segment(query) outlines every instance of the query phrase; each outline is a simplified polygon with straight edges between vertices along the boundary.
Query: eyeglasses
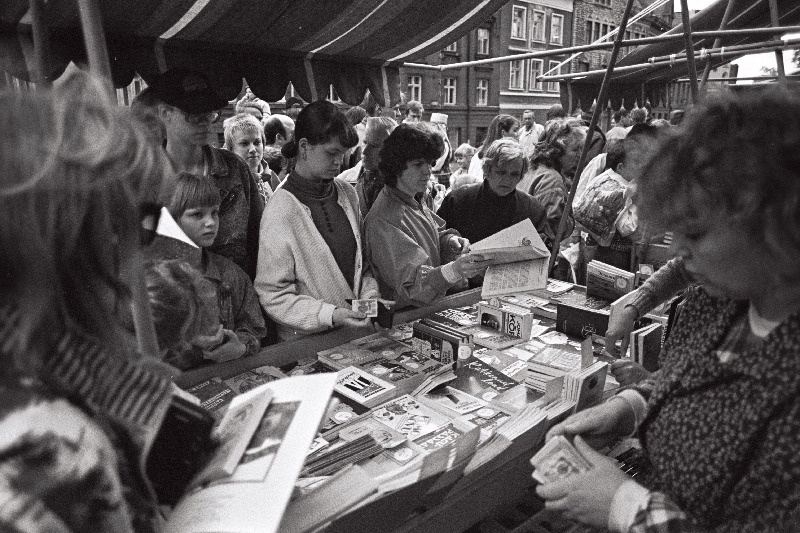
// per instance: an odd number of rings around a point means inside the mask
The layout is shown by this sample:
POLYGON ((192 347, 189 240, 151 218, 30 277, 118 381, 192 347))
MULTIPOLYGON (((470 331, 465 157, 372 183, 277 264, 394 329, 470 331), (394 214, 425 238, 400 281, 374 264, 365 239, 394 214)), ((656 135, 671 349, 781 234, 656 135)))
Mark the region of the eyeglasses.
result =
POLYGON ((211 123, 215 123, 220 117, 220 111, 212 111, 201 113, 190 113, 183 111, 182 112, 187 122, 194 124, 201 124, 205 122, 211 123))

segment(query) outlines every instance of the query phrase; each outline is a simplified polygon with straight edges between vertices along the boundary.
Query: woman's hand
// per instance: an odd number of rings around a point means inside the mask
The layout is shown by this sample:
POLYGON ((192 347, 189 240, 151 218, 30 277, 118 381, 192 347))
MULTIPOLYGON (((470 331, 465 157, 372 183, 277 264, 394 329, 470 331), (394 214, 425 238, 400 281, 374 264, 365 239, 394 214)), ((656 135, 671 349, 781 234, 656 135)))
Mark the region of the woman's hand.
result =
POLYGON ((454 268, 457 274, 463 279, 468 279, 483 273, 488 266, 492 264, 492 260, 484 258, 482 255, 470 253, 471 254, 462 255, 452 262, 454 268))
POLYGON ((611 373, 621 386, 627 386, 638 382, 644 379, 651 377, 652 373, 647 370, 639 364, 629 359, 618 359, 611 363, 610 368, 611 373))
POLYGON ((625 355, 629 342, 630 334, 634 329, 634 324, 638 317, 638 311, 636 307, 632 305, 628 305, 618 314, 612 315, 607 330, 605 338, 605 346, 607 351, 613 355, 618 355, 616 351, 616 342, 621 339, 622 343, 621 354, 625 355))
POLYGON ((332 321, 334 326, 365 327, 370 326, 370 320, 364 313, 350 310, 351 309, 337 308, 333 312, 332 321))
POLYGON ((635 428, 635 416, 631 408, 623 398, 611 400, 597 406, 578 412, 550 429, 547 434, 546 441, 558 435, 569 437, 580 435, 594 446, 600 448, 620 437, 630 434, 635 428))
POLYGON ((631 478, 621 471, 616 461, 598 453, 585 441, 580 437, 575 437, 574 444, 577 450, 594 466, 585 473, 571 475, 566 479, 540 485, 536 488, 537 494, 545 500, 546 508, 561 512, 567 518, 604 529, 608 527, 609 516, 614 496, 621 485, 631 478))
POLYGON ((469 252, 470 246, 470 242, 468 239, 454 235, 452 235, 448 242, 451 252, 455 254, 465 254, 469 252))

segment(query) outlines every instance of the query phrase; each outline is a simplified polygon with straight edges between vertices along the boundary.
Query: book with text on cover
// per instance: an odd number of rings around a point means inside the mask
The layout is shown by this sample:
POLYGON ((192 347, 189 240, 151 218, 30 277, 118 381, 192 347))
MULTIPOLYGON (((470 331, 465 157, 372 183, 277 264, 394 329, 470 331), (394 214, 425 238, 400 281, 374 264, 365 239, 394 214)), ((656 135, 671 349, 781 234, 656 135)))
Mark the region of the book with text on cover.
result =
POLYGON ((526 219, 489 237, 470 245, 470 254, 475 254, 493 260, 485 274, 482 292, 483 298, 505 295, 545 288, 547 284, 547 269, 550 253, 530 219, 526 219))

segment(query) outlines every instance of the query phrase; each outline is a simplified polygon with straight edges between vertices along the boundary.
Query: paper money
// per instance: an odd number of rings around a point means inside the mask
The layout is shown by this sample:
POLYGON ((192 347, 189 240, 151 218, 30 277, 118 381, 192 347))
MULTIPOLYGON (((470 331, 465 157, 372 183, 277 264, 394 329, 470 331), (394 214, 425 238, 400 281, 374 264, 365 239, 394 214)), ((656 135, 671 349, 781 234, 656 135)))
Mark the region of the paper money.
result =
POLYGON ((352 310, 358 312, 362 312, 368 317, 378 317, 378 301, 374 299, 356 299, 352 301, 352 310))
POLYGON ((533 478, 542 483, 546 483, 565 479, 572 475, 584 472, 590 469, 591 465, 564 436, 557 436, 546 443, 534 456, 531 461, 534 467, 533 478))

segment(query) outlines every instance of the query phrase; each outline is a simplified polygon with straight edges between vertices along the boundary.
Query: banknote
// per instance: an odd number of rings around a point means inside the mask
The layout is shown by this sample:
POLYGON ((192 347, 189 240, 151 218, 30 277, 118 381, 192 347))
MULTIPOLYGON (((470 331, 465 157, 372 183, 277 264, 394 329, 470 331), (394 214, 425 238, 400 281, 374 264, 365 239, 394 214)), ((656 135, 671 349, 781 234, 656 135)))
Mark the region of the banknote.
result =
POLYGON ((587 471, 592 466, 564 436, 557 436, 547 442, 534 456, 531 460, 534 469, 533 478, 542 483, 546 483, 565 479, 569 476, 587 471))

